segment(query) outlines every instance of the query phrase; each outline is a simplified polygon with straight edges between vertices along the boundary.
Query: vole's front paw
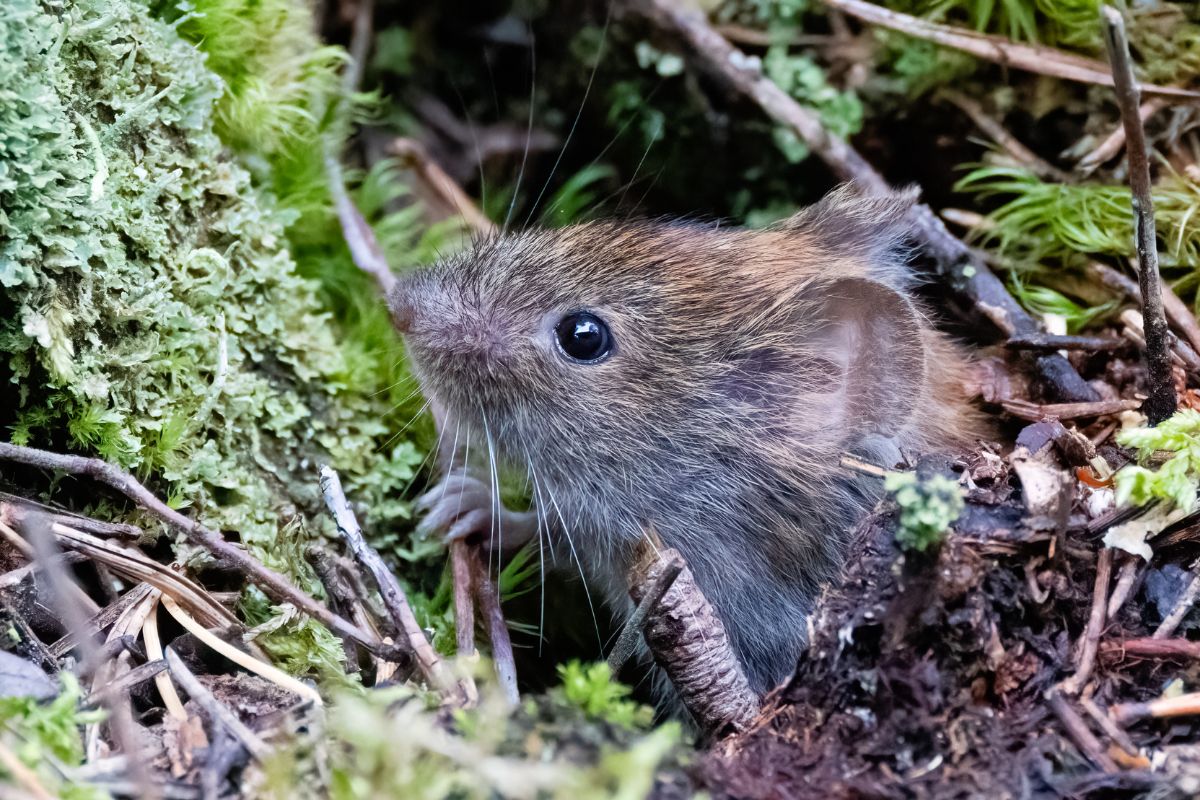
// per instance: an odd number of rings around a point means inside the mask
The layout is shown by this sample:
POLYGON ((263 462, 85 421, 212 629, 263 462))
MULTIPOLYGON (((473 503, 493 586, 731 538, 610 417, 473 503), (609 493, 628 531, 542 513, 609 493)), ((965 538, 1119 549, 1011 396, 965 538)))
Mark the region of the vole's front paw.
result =
POLYGON ((529 541, 537 532, 537 518, 535 512, 513 512, 494 499, 490 485, 464 470, 455 470, 447 475, 433 488, 417 500, 416 507, 426 515, 416 530, 421 536, 443 531, 445 542, 449 542, 478 534, 489 547, 508 550, 517 548, 529 541))

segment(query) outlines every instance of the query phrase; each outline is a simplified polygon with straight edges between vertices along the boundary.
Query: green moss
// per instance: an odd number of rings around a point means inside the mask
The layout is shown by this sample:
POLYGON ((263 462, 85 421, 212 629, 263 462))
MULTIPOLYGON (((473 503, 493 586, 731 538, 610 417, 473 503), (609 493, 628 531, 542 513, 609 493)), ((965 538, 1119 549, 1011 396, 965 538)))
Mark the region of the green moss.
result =
MULTIPOLYGON (((51 702, 44 703, 30 697, 0 697, 0 737, 25 765, 36 772, 41 782, 63 800, 97 800, 108 797, 107 793, 81 783, 62 780, 60 774, 49 765, 52 758, 61 767, 69 768, 81 766, 85 758, 82 726, 99 721, 104 717, 100 711, 82 712, 78 708, 83 695, 76 678, 65 670, 60 675, 63 690, 51 702)), ((11 777, 0 765, 0 786, 11 777)))
MULTIPOLYGON (((318 116, 336 85, 332 51, 313 56, 311 20, 303 6, 289 3, 202 3, 176 20, 185 32, 201 35, 214 65, 255 71, 256 80, 215 74, 198 49, 138 0, 81 0, 68 5, 12 0, 0 21, 0 209, 0 377, 12 388, 0 409, 0 421, 15 442, 100 455, 138 473, 171 501, 214 528, 235 532, 258 556, 317 594, 321 589, 301 558, 302 542, 326 530, 315 473, 322 461, 337 465, 354 499, 370 509, 366 523, 395 542, 408 533, 409 508, 402 498, 424 456, 411 433, 394 435, 416 410, 394 336, 373 289, 353 269, 330 209, 319 166, 322 153, 339 126, 318 116), (246 9, 258 31, 237 24, 237 9, 246 9), (315 529, 287 525, 301 511, 315 529)), ((386 165, 364 178, 357 192, 395 264, 426 259, 440 243, 439 232, 419 234, 415 210, 388 213, 383 206, 395 199, 386 165)), ((285 663, 300 670, 338 651, 329 634, 306 620, 289 620, 262 642, 292 637, 285 663), (320 652, 300 653, 296 641, 311 641, 320 652)))
POLYGON ((885 487, 900 508, 899 524, 895 535, 897 542, 903 549, 923 552, 940 544, 945 534, 961 513, 964 507, 962 490, 956 481, 938 474, 925 478, 920 477, 915 473, 889 473, 885 479, 885 487))
POLYGON ((1139 462, 1146 464, 1156 457, 1163 460, 1154 470, 1138 465, 1127 466, 1118 471, 1114 478, 1118 505, 1144 505, 1155 500, 1167 500, 1184 513, 1194 509, 1197 497, 1197 485, 1200 480, 1200 412, 1190 409, 1183 409, 1154 428, 1133 428, 1118 432, 1116 438, 1121 445, 1136 448, 1139 462))
MULTIPOLYGON (((1022 169, 1009 167, 986 167, 973 170, 956 188, 985 197, 1000 197, 1005 200, 989 217, 992 224, 983 235, 983 241, 1014 262, 1043 265, 1048 267, 1076 265, 1089 256, 1131 257, 1135 254, 1133 210, 1130 191, 1127 186, 1096 183, 1062 184, 1047 182, 1022 169)), ((1191 297, 1200 283, 1200 216, 1200 185, 1183 175, 1167 171, 1153 188, 1161 267, 1178 292, 1191 297)))
POLYGON ((447 731, 423 699, 403 687, 338 696, 331 706, 326 741, 319 747, 300 739, 293 747, 275 753, 252 780, 252 796, 268 798, 319 797, 317 775, 328 775, 328 796, 341 800, 398 797, 427 800, 524 796, 566 800, 633 800, 647 796, 659 770, 680 758, 681 729, 673 722, 648 733, 588 720, 575 706, 551 699, 526 700, 519 709, 509 709, 493 685, 483 685, 480 705, 454 713, 458 736, 447 731))
POLYGON ((647 728, 652 720, 654 712, 649 707, 643 706, 630 699, 631 689, 615 680, 607 663, 601 662, 586 665, 575 660, 558 666, 558 673, 562 683, 559 690, 566 701, 582 710, 587 716, 630 728, 647 728))

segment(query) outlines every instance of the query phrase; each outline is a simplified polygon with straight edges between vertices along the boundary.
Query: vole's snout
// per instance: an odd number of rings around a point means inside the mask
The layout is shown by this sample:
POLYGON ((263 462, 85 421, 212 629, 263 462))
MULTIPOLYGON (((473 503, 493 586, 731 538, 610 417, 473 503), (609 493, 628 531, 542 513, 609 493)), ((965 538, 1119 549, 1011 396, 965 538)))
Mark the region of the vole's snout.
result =
POLYGON ((495 363, 503 360, 510 348, 509 339, 493 313, 464 298, 459 292, 449 290, 440 282, 417 274, 399 278, 389 298, 389 306, 394 326, 415 349, 414 357, 435 356, 479 364, 495 363))

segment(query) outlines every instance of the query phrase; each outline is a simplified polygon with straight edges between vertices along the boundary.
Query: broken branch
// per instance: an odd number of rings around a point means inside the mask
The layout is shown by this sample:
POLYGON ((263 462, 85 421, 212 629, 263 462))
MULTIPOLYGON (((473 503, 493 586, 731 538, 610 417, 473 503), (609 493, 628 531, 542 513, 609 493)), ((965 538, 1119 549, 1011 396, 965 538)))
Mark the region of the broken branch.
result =
POLYGON ((1176 392, 1171 372, 1169 332, 1163 306, 1158 260, 1154 212, 1146 137, 1139 111, 1140 91, 1134 75, 1123 18, 1117 10, 1106 6, 1102 10, 1106 45, 1111 63, 1115 92, 1126 134, 1130 184, 1136 221, 1136 244, 1139 266, 1139 283, 1142 296, 1149 392, 1144 411, 1151 424, 1155 425, 1171 416, 1177 408, 1176 392))
POLYGON ((471 572, 470 584, 473 588, 491 643, 492 657, 498 680, 508 702, 515 707, 520 701, 515 663, 510 636, 502 611, 497 587, 488 574, 487 567, 477 548, 474 554, 468 553, 471 572))
POLYGON ((100 459, 62 454, 0 442, 0 459, 34 467, 90 477, 115 489, 147 511, 181 532, 192 543, 204 549, 224 563, 239 570, 275 602, 289 603, 318 621, 340 636, 351 638, 371 650, 378 651, 384 645, 374 637, 332 612, 322 604, 301 591, 283 576, 265 566, 243 550, 226 541, 217 533, 171 509, 129 474, 100 459))
POLYGON ((1102 547, 1098 556, 1090 617, 1080 649, 1075 673, 1061 685, 1064 692, 1074 695, 1080 693, 1090 678, 1094 665, 1100 637, 1103 631, 1108 603, 1108 586, 1111 578, 1113 558, 1112 548, 1102 547))
POLYGON ((630 596, 640 606, 658 582, 661 573, 675 563, 682 564, 680 572, 648 615, 644 629, 646 642, 657 664, 666 672, 685 706, 706 735, 717 738, 730 730, 742 730, 750 725, 759 709, 760 700, 751 689, 740 663, 733 651, 722 622, 697 585, 681 554, 672 549, 656 549, 648 540, 641 543, 629 576, 630 596))
POLYGON ((446 698, 452 698, 456 691, 454 682, 441 658, 433 648, 419 624, 403 590, 376 550, 368 544, 344 493, 337 473, 330 466, 321 466, 319 471, 322 493, 340 534, 357 560, 372 575, 384 604, 394 624, 406 639, 426 680, 446 698))

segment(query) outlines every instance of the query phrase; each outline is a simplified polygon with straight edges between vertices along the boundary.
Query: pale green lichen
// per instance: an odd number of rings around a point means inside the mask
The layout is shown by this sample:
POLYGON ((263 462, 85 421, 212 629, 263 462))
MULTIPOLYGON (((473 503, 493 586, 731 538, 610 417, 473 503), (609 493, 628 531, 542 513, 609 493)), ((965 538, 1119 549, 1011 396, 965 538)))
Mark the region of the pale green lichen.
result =
MULTIPOLYGON (((366 317, 375 338, 345 337, 330 315, 330 294, 357 280, 332 215, 312 191, 305 212, 324 223, 304 228, 308 252, 336 251, 337 257, 320 282, 301 274, 288 243, 297 209, 282 206, 270 191, 298 180, 285 169, 297 152, 320 153, 325 143, 316 124, 284 132, 291 117, 268 114, 265 99, 256 106, 260 117, 232 114, 229 88, 205 63, 205 55, 139 0, 86 0, 64 3, 10 0, 0 21, 0 281, 0 376, 11 388, 0 407, 0 422, 13 442, 99 455, 139 474, 170 501, 214 528, 235 532, 266 564, 290 574, 311 592, 321 589, 301 557, 304 528, 284 526, 300 513, 324 527, 315 474, 319 462, 336 464, 357 500, 364 501, 376 531, 407 531, 408 505, 398 501, 424 455, 408 437, 392 440, 395 395, 388 385, 404 381, 382 308, 368 288, 359 304, 373 308, 349 320, 358 334, 366 317), (261 148, 271 155, 251 172, 218 134, 234 131, 241 123, 239 145, 261 148), (250 133, 258 123, 270 129, 255 139, 250 133)), ((276 71, 316 94, 336 87, 331 58, 295 60, 295 52, 278 50, 276 71)), ((285 15, 277 5, 275 25, 292 29, 292 50, 312 43, 309 13, 299 6, 285 15)), ((385 219, 378 204, 372 218, 392 226, 389 247, 417 240, 413 216, 385 219)), ((332 656, 341 649, 326 631, 296 619, 280 635, 308 635, 332 656)), ((270 610, 251 600, 253 621, 262 622, 270 610)), ((296 108, 293 94, 273 98, 296 108)))
POLYGON ((885 479, 885 488, 892 496, 900 510, 899 524, 895 536, 897 542, 902 549, 923 552, 940 544, 945 534, 963 511, 964 503, 961 487, 952 479, 939 474, 923 478, 914 473, 889 473, 885 479))

